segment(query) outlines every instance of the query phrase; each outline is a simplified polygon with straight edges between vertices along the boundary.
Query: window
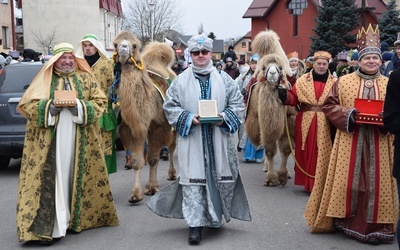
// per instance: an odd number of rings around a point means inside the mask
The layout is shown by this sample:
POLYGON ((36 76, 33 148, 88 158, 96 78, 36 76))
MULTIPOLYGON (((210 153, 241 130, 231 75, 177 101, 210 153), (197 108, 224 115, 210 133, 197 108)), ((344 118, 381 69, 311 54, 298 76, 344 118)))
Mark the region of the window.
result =
POLYGON ((10 40, 9 42, 10 36, 9 27, 5 26, 2 26, 2 39, 3 49, 9 49, 10 47, 10 40))
POLYGON ((288 9, 290 10, 290 14, 295 15, 302 15, 303 13, 303 9, 307 8, 308 6, 307 0, 293 0, 288 3, 288 9))
POLYGON ((0 0, 0 3, 4 4, 8 4, 8 0, 0 0))
POLYGON ((242 48, 246 48, 246 42, 243 41, 242 44, 242 48))
POLYGON ((307 0, 292 0, 288 2, 287 7, 289 10, 290 14, 292 14, 294 19, 293 20, 293 36, 296 37, 297 37, 299 33, 298 26, 298 16, 303 14, 303 9, 307 8, 308 6, 307 0))

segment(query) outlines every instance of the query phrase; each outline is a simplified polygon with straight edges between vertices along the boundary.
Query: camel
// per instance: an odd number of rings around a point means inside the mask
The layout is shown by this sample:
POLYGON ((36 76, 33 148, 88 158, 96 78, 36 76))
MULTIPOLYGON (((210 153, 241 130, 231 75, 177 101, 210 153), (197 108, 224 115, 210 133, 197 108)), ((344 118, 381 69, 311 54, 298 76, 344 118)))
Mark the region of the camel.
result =
MULTIPOLYGON (((160 155, 160 151, 163 146, 168 146, 171 154, 170 160, 172 160, 173 152, 176 146, 174 138, 174 134, 164 114, 163 107, 163 91, 166 89, 165 80, 169 78, 172 71, 167 70, 175 58, 175 54, 171 47, 160 44, 154 44, 143 51, 144 57, 140 54, 141 43, 132 32, 124 31, 117 35, 113 42, 115 50, 114 57, 116 77, 119 78, 119 85, 117 91, 119 97, 120 107, 120 112, 122 120, 118 128, 121 140, 124 146, 132 152, 131 165, 134 171, 134 183, 131 196, 129 200, 130 204, 139 202, 143 199, 140 178, 141 170, 145 164, 144 153, 144 143, 147 139, 148 146, 147 161, 149 168, 149 178, 144 191, 144 195, 153 195, 158 192, 157 169, 160 155), (148 74, 152 71, 153 77, 148 74), (163 81, 157 82, 157 78, 163 81), (147 63, 145 58, 148 58, 147 63)), ((176 180, 176 171, 172 161, 170 161, 170 166, 167 179, 172 180, 176 180)))
POLYGON ((292 107, 285 107, 281 102, 278 96, 278 88, 279 84, 283 88, 290 88, 291 86, 286 77, 287 75, 291 76, 290 68, 287 59, 280 46, 278 37, 274 31, 266 31, 261 34, 257 35, 253 45, 261 58, 258 62, 256 70, 254 75, 258 81, 252 86, 248 103, 245 124, 245 129, 249 139, 256 146, 263 145, 265 149, 266 160, 264 162, 264 169, 267 173, 263 185, 272 187, 280 185, 285 186, 290 175, 287 169, 287 160, 291 152, 290 143, 294 146, 294 129, 296 110, 292 107), (277 151, 277 147, 279 147, 281 158, 280 166, 276 173, 272 162, 277 151), (290 137, 286 132, 286 123, 287 124, 290 137))

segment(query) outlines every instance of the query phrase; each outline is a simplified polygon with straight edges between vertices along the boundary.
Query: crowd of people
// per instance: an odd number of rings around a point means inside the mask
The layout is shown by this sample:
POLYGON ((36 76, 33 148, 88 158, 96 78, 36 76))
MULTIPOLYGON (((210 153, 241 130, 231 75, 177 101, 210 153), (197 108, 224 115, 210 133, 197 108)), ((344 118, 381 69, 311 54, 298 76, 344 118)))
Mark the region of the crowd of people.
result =
MULTIPOLYGON (((400 156, 398 138, 400 134, 400 96, 397 82, 400 77, 400 35, 394 43, 394 50, 385 42, 380 42, 378 28, 374 29, 370 26, 366 29, 362 28, 357 34, 357 48, 352 50, 316 51, 302 61, 296 51, 286 54, 292 75, 288 77, 291 89, 277 87, 278 96, 282 104, 296 107, 294 184, 301 186, 310 196, 303 215, 312 233, 324 233, 338 230, 360 241, 375 244, 394 241, 399 217, 399 185, 395 178, 400 179, 400 156), (375 102, 385 110, 377 114, 368 114, 359 103, 364 100, 375 102), (361 115, 378 117, 384 122, 366 122, 360 119, 361 115)), ((0 55, 0 69, 15 61, 47 61, 19 102, 18 111, 28 119, 18 190, 17 213, 17 228, 19 240, 51 244, 70 233, 101 226, 114 226, 119 224, 108 175, 117 171, 115 148, 115 135, 118 124, 109 90, 114 78, 113 62, 95 35, 86 34, 75 49, 70 43, 57 44, 51 57, 46 57, 30 49, 25 49, 22 56, 0 55), (68 92, 69 104, 60 104, 56 101, 68 92), (41 151, 34 150, 39 144, 41 151)), ((155 213, 163 217, 184 219, 189 229, 188 243, 197 245, 202 239, 203 227, 220 228, 233 218, 251 222, 251 214, 239 168, 239 161, 262 163, 264 156, 263 145, 253 145, 246 135, 244 125, 246 103, 250 94, 250 87, 258 81, 254 74, 260 59, 256 53, 246 63, 236 56, 233 46, 215 65, 212 59, 213 40, 204 35, 191 36, 183 59, 177 57, 171 68, 177 76, 169 86, 163 108, 169 122, 178 135, 178 151, 179 172, 178 179, 151 198, 146 205, 155 213), (218 119, 204 120, 199 116, 199 100, 215 100, 218 119), (243 151, 243 159, 238 159, 239 151, 243 151)))

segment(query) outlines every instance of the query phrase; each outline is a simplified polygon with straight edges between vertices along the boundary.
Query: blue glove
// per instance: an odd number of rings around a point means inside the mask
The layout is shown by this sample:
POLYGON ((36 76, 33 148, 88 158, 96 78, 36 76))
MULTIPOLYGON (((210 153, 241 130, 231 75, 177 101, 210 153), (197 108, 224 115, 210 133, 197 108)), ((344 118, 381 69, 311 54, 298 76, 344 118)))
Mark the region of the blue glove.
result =
POLYGON ((61 107, 55 107, 53 103, 51 103, 50 106, 49 111, 52 116, 55 116, 60 113, 63 108, 61 107))
POLYGON ((72 115, 77 116, 78 116, 78 107, 76 106, 74 107, 68 107, 68 109, 71 113, 72 115))

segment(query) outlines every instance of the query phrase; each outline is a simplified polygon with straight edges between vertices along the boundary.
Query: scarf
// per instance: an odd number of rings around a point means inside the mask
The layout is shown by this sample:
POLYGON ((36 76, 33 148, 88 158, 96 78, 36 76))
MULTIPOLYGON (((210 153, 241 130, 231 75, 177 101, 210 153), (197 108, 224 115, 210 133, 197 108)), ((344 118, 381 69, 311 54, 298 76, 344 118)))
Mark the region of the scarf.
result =
POLYGON ((329 75, 329 71, 328 71, 324 74, 323 75, 317 74, 313 69, 312 72, 312 77, 314 81, 317 81, 326 83, 327 80, 329 75))
POLYGON ((91 56, 87 56, 85 55, 84 57, 90 66, 91 67, 97 62, 100 57, 99 53, 97 51, 95 54, 91 56))
MULTIPOLYGON (((207 125, 196 126, 192 134, 187 137, 179 137, 178 149, 180 173, 180 183, 188 185, 205 185, 205 183, 191 183, 190 180, 206 180, 205 169, 205 156, 203 150, 203 146, 202 126, 213 126, 213 140, 215 171, 219 182, 231 182, 230 178, 223 178, 228 176, 232 178, 228 158, 227 135, 221 132, 220 128, 211 124, 207 125)), ((199 81, 194 75, 194 73, 202 75, 209 75, 210 89, 211 99, 217 101, 217 109, 219 114, 225 109, 226 101, 225 85, 221 76, 212 64, 211 59, 209 64, 203 68, 196 67, 194 64, 182 73, 178 79, 178 83, 183 86, 178 94, 182 97, 179 104, 192 114, 199 114, 198 103, 200 96, 200 86, 199 81)))

